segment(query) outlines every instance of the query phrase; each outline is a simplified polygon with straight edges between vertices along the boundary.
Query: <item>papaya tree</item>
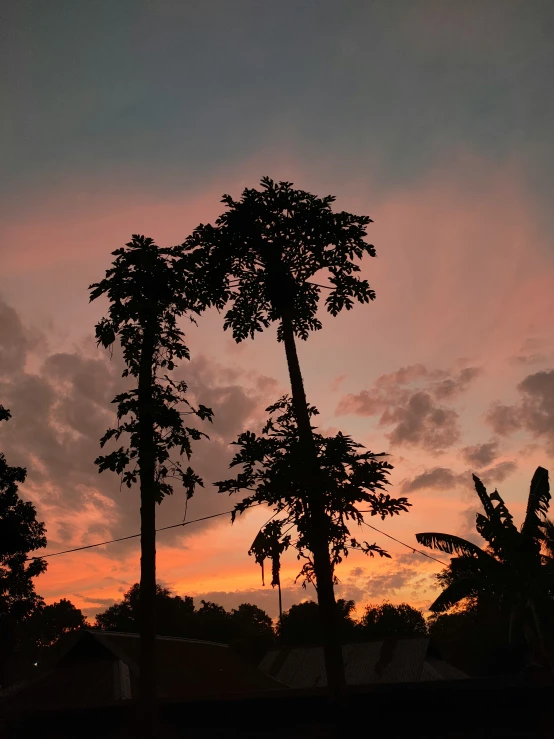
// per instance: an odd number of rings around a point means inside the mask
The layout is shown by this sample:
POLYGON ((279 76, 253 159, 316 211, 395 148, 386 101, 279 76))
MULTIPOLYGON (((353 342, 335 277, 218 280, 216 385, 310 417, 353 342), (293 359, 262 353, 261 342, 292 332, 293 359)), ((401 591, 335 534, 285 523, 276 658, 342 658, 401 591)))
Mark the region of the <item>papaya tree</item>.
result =
POLYGON ((333 317, 344 309, 352 309, 355 300, 366 304, 376 296, 367 281, 359 276, 360 267, 357 261, 365 255, 375 256, 375 248, 364 240, 370 217, 332 211, 333 195, 321 198, 304 191, 294 189, 291 182, 275 182, 266 176, 261 181, 261 189, 245 189, 239 201, 226 194, 221 201, 228 207, 214 224, 199 225, 183 245, 196 268, 197 287, 218 309, 228 305, 224 320, 224 329, 230 329, 235 340, 240 342, 277 323, 277 340, 284 344, 292 392, 292 404, 305 463, 297 471, 302 489, 303 504, 309 513, 309 537, 324 633, 325 664, 331 693, 337 697, 344 694, 345 686, 341 647, 336 626, 336 606, 333 585, 333 567, 329 547, 331 523, 326 513, 321 491, 323 487, 296 345, 296 336, 305 341, 311 332, 323 327, 317 315, 322 286, 311 278, 321 275, 329 281, 324 306, 333 317))
MULTIPOLYGON (((270 416, 260 436, 251 431, 243 432, 232 444, 240 448, 231 461, 231 467, 240 466, 241 470, 236 477, 215 483, 221 493, 238 493, 244 496, 236 503, 231 520, 253 506, 266 505, 273 511, 273 516, 260 530, 249 552, 263 568, 266 558, 272 563, 272 585, 280 585, 280 561, 282 553, 293 546, 303 564, 298 576, 304 587, 309 583, 314 584, 319 595, 313 547, 313 518, 304 491, 301 470, 306 461, 290 396, 285 396, 267 410, 270 416)), ((333 581, 336 585, 335 567, 354 549, 370 556, 391 557, 386 551, 376 544, 358 540, 352 530, 364 524, 364 513, 385 518, 408 510, 409 504, 405 497, 393 498, 386 491, 391 464, 382 458, 386 455, 366 451, 350 437, 341 433, 331 436, 324 436, 311 427, 320 475, 318 492, 323 508, 333 581)), ((315 407, 307 406, 310 419, 318 413, 315 407)))
POLYGON ((96 459, 99 471, 110 470, 122 476, 122 482, 129 486, 140 482, 141 548, 140 573, 140 598, 141 602, 139 708, 141 715, 141 729, 146 737, 153 735, 156 689, 155 656, 156 551, 155 544, 155 506, 173 492, 173 478, 181 482, 188 500, 202 481, 189 466, 182 463, 181 458, 191 456, 191 441, 206 435, 195 426, 185 425, 187 416, 211 420, 212 410, 202 405, 193 408, 186 398, 187 384, 183 381, 174 381, 169 375, 179 360, 191 358, 177 320, 185 316, 192 318, 201 311, 201 304, 190 294, 191 282, 178 248, 160 248, 150 239, 135 234, 130 243, 112 253, 115 259, 103 280, 90 286, 90 301, 105 295, 109 301, 108 315, 95 326, 98 345, 110 349, 116 340, 120 342, 126 367, 122 376, 132 380, 131 387, 114 398, 113 403, 117 404, 117 427, 108 429, 100 441, 102 448, 110 440, 124 439, 124 445, 96 459))
POLYGON ((548 472, 545 468, 538 467, 532 478, 524 521, 519 531, 506 505, 497 490, 489 494, 479 477, 473 475, 474 484, 485 513, 476 514, 476 530, 486 543, 483 548, 460 537, 448 534, 428 532, 416 534, 417 541, 422 545, 459 556, 452 557, 449 567, 438 577, 444 588, 429 609, 435 613, 445 612, 466 599, 493 600, 511 614, 508 641, 512 644, 524 637, 546 663, 551 660, 543 624, 554 611, 554 525, 546 518, 551 500, 548 472))

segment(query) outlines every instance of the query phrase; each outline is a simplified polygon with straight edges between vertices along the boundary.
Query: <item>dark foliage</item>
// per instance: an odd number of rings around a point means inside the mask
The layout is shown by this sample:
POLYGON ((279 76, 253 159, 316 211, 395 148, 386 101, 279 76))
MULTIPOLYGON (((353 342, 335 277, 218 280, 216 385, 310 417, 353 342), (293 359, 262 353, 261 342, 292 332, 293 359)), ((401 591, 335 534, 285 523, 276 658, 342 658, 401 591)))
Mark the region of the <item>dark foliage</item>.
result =
MULTIPOLYGON (((156 590, 156 598, 157 634, 164 636, 182 636, 186 630, 194 613, 194 606, 193 599, 187 596, 183 598, 171 594, 170 590, 157 585, 156 590)), ((111 606, 103 612, 96 615, 96 627, 105 630, 129 633, 138 633, 140 621, 140 587, 137 582, 125 593, 122 601, 111 606)))
POLYGON ((474 610, 481 602, 495 601, 498 613, 509 614, 509 627, 499 619, 498 624, 504 639, 515 645, 524 639, 534 653, 534 658, 547 663, 551 661, 551 645, 548 625, 551 618, 554 599, 554 527, 546 518, 551 498, 547 470, 539 466, 533 476, 525 519, 519 532, 514 524, 511 515, 497 490, 489 494, 479 478, 474 475, 475 488, 484 509, 484 514, 478 513, 476 519, 477 531, 487 543, 485 550, 459 537, 437 533, 423 533, 415 535, 419 543, 458 556, 452 558, 449 567, 437 577, 445 588, 430 608, 436 613, 444 612, 467 599, 474 610))
MULTIPOLYGON (((285 645, 321 645, 323 641, 323 632, 319 604, 313 601, 306 601, 292 606, 289 610, 284 612, 282 619, 278 625, 277 632, 281 642, 285 645)), ((356 604, 351 600, 337 599, 338 627, 341 642, 346 643, 356 640, 357 626, 352 614, 356 604)))
MULTIPOLYGON (((261 565, 266 557, 272 558, 274 571, 278 566, 278 560, 282 551, 294 545, 299 559, 307 560, 299 575, 304 583, 315 581, 311 553, 311 521, 309 509, 306 505, 299 470, 305 463, 297 426, 290 399, 286 396, 266 410, 271 414, 260 437, 249 431, 242 433, 234 444, 240 448, 231 463, 231 467, 240 465, 243 469, 235 478, 215 483, 222 494, 254 491, 236 504, 232 518, 255 505, 266 504, 272 509, 276 517, 262 528, 250 551, 261 565), (295 541, 289 532, 294 530, 295 541)), ((329 438, 314 432, 322 485, 318 492, 324 507, 327 524, 327 539, 330 547, 333 567, 340 563, 352 548, 370 555, 390 556, 380 546, 355 539, 350 530, 353 525, 360 527, 364 520, 364 511, 383 519, 407 510, 409 505, 407 498, 392 498, 386 491, 387 477, 392 466, 381 458, 385 455, 362 451, 362 446, 341 433, 329 438)), ((309 407, 310 416, 317 415, 317 409, 309 407)))
MULTIPOLYGON (((303 451, 304 464, 294 468, 301 494, 299 502, 306 511, 304 536, 314 557, 306 565, 305 576, 315 578, 325 636, 324 641, 325 663, 330 693, 335 701, 342 702, 345 695, 344 669, 336 625, 337 615, 333 584, 333 565, 329 547, 331 534, 319 491, 323 488, 302 377, 296 349, 295 336, 306 339, 310 331, 322 328, 317 313, 321 287, 312 277, 327 279, 326 309, 334 316, 344 309, 350 310, 355 300, 365 304, 376 296, 367 281, 359 278, 360 267, 357 262, 366 254, 375 255, 375 249, 364 241, 370 218, 332 210, 333 196, 320 198, 301 190, 295 190, 289 182, 276 183, 266 176, 258 189, 245 189, 239 202, 226 194, 222 201, 228 208, 213 225, 200 225, 184 244, 188 260, 196 267, 199 288, 204 299, 222 309, 231 304, 225 315, 224 329, 230 328, 237 343, 277 321, 277 339, 284 343, 291 383, 292 405, 298 428, 300 446, 303 451)), ((273 531, 256 555, 263 558, 265 549, 274 562, 273 583, 276 579, 275 565, 279 554, 279 531, 273 531)))
POLYGON ((528 658, 524 642, 519 638, 511 647, 507 642, 510 620, 510 611, 495 599, 482 596, 479 600, 472 599, 447 613, 436 613, 428 621, 429 634, 441 658, 472 676, 483 676, 515 673, 520 672, 524 665, 522 658, 528 658))
POLYGON ((420 636, 424 636, 428 633, 425 620, 421 612, 407 604, 393 605, 386 602, 380 605, 367 605, 359 623, 358 632, 360 638, 370 640, 377 640, 391 637, 400 638, 420 636))
MULTIPOLYGON (((251 661, 259 661, 269 646, 273 643, 274 635, 271 619, 263 610, 252 604, 245 603, 230 612, 218 604, 202 600, 199 608, 195 608, 194 600, 189 596, 182 597, 172 594, 170 590, 158 585, 156 594, 157 634, 165 636, 174 636, 229 644, 251 661)), ((115 604, 96 616, 95 627, 104 630, 137 633, 140 622, 140 584, 134 584, 125 595, 121 602, 115 604)))
POLYGON ((114 252, 115 259, 104 280, 91 286, 91 301, 105 294, 110 302, 107 316, 96 325, 96 335, 99 344, 109 348, 119 338, 126 366, 122 376, 136 378, 136 386, 116 396, 118 426, 107 431, 100 441, 102 447, 111 439, 125 438, 126 445, 96 460, 100 472, 109 469, 122 476, 122 480, 128 487, 140 480, 141 522, 141 599, 139 707, 143 737, 155 736, 156 701, 155 622, 156 588, 155 507, 165 496, 173 493, 173 478, 181 482, 188 500, 202 482, 190 466, 184 467, 181 462, 182 455, 191 458, 191 441, 206 436, 193 425, 185 425, 184 418, 188 416, 211 420, 212 410, 203 406, 194 409, 186 399, 187 384, 183 381, 175 381, 168 375, 179 360, 190 358, 177 319, 200 311, 201 307, 191 293, 192 282, 179 248, 160 249, 151 239, 136 235, 125 247, 114 252))
MULTIPOLYGON (((199 292, 219 308, 232 303, 225 315, 224 329, 231 329, 235 340, 241 341, 281 319, 284 303, 290 303, 294 333, 305 340, 310 331, 321 329, 321 323, 316 316, 321 288, 309 280, 322 270, 327 274, 330 288, 325 299, 326 308, 334 316, 344 309, 351 309, 355 300, 366 304, 376 296, 367 281, 359 277, 360 267, 355 261, 367 254, 375 257, 375 249, 364 240, 367 226, 373 221, 368 217, 332 211, 333 196, 321 198, 301 190, 295 190, 289 182, 276 182, 265 176, 261 181, 261 189, 245 189, 239 201, 226 194, 221 200, 228 208, 213 225, 199 225, 184 244, 191 265, 195 265, 199 292)), ((282 328, 278 327, 278 338, 282 340, 282 328)))
MULTIPOLYGON (((33 579, 46 570, 46 561, 40 558, 29 558, 29 553, 46 546, 45 525, 36 520, 36 510, 32 503, 21 500, 18 493, 18 485, 25 481, 26 472, 25 468, 9 466, 4 455, 0 452, 0 685, 11 680, 10 672, 13 668, 14 656, 21 647, 24 639, 22 624, 40 604, 41 600, 35 592, 33 579)), ((0 421, 7 421, 11 416, 9 410, 0 405, 0 421)))
POLYGON ((27 623, 28 630, 39 650, 51 646, 64 635, 87 626, 86 620, 82 612, 67 599, 63 599, 48 605, 42 605, 34 611, 27 623))
MULTIPOLYGON (((126 246, 113 252, 115 259, 104 280, 91 286, 91 301, 105 294, 110 301, 108 316, 96 325, 97 342, 108 349, 120 339, 126 366, 122 376, 139 378, 147 333, 153 349, 148 369, 151 374, 150 412, 154 422, 155 498, 159 504, 165 495, 173 494, 173 485, 170 480, 176 478, 183 484, 188 498, 202 482, 190 467, 184 468, 179 460, 169 455, 175 449, 179 457, 191 457, 191 441, 207 436, 195 427, 184 424, 184 417, 192 415, 200 419, 212 419, 212 410, 202 405, 194 409, 185 398, 187 387, 185 381, 173 381, 167 373, 175 369, 178 360, 191 358, 184 340, 184 334, 178 325, 178 318, 200 312, 200 302, 189 293, 192 282, 177 248, 160 248, 151 239, 136 235, 126 246)), ((121 475, 124 483, 129 486, 138 481, 140 473, 139 445, 140 415, 139 387, 116 396, 118 426, 107 431, 100 441, 102 447, 111 439, 126 438, 127 445, 96 459, 100 472, 109 469, 121 475)))

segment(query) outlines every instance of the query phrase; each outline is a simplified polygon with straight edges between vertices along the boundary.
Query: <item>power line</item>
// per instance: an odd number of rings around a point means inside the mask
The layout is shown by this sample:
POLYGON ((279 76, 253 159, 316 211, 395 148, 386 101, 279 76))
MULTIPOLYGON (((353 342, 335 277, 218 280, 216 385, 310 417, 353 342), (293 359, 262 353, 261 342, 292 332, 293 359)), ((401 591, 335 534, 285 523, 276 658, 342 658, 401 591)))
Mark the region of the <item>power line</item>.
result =
POLYGON ((430 559, 442 565, 447 567, 449 563, 446 563, 430 555, 423 551, 416 549, 413 547, 390 535, 363 521, 362 523, 368 527, 387 537, 396 542, 409 549, 414 553, 417 553, 430 559))
MULTIPOLYGON (((88 549, 112 543, 115 543, 140 537, 141 533, 127 536, 83 546, 61 551, 43 555, 39 555, 28 558, 30 559, 42 559, 57 556, 64 554, 88 549)), ((226 515, 232 514, 233 510, 223 512, 202 517, 188 521, 184 521, 176 524, 155 529, 158 532, 180 527, 226 515)), ((250 507, 255 507, 262 504, 258 503, 250 507)))
MULTIPOLYGON (((85 550, 113 543, 139 538, 142 534, 139 533, 127 536, 83 546, 61 551, 48 554, 30 557, 29 559, 42 559, 85 550)), ((384 536, 400 544, 414 553, 417 553, 430 559, 444 566, 448 566, 448 564, 420 550, 418 550, 402 541, 363 521, 363 524, 384 536)), ((203 521, 223 516, 232 514, 234 509, 229 511, 213 514, 188 521, 184 521, 179 523, 156 529, 156 532, 182 527, 203 521)), ((258 503, 251 507, 256 507, 263 504, 258 503)), ((276 513, 270 517, 269 521, 277 514, 276 513)))

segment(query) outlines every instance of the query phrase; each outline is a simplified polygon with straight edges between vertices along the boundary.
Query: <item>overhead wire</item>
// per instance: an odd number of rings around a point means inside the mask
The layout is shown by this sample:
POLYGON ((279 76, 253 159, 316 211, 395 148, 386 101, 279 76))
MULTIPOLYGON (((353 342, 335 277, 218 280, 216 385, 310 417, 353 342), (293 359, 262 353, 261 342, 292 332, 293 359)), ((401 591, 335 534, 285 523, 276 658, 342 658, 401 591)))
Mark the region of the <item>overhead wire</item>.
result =
MULTIPOLYGON (((85 550, 94 548, 112 543, 116 543, 141 537, 140 533, 135 534, 82 546, 51 553, 29 557, 29 559, 42 559, 85 550)), ((411 546, 387 533, 363 521, 363 524, 380 534, 400 544, 413 552, 426 557, 438 563, 442 566, 449 566, 447 563, 411 546)), ((155 532, 160 532, 189 525, 227 515, 231 515, 234 509, 186 521, 163 527, 157 528, 155 532)), ((252 508, 262 505, 262 503, 258 503, 250 507, 252 508)), ((266 523, 268 523, 276 514, 275 512, 266 523)))
POLYGON ((366 526, 383 535, 409 549, 415 554, 416 553, 426 557, 446 567, 449 564, 432 556, 423 551, 417 549, 386 533, 371 525, 364 521, 361 522, 366 526))
MULTIPOLYGON (((95 543, 61 551, 30 557, 28 559, 42 559, 93 548, 100 546, 132 539, 139 538, 142 534, 135 534, 95 543)), ((156 532, 187 526, 199 522, 223 516, 232 514, 233 510, 218 513, 179 523, 163 527, 157 528, 156 532)), ((250 507, 256 507, 262 504, 256 504, 250 507)))

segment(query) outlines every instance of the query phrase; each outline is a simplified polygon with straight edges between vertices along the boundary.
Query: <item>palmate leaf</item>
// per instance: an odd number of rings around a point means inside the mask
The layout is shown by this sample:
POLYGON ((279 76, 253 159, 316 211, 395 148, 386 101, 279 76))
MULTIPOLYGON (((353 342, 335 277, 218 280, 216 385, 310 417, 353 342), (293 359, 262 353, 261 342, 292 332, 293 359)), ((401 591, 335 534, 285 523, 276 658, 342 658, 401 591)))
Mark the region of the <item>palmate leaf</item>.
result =
MULTIPOLYGON (((249 431, 243 432, 235 443, 240 449, 231 462, 232 467, 239 465, 243 468, 235 478, 215 483, 221 493, 235 494, 246 490, 254 492, 236 505, 232 518, 256 504, 266 504, 276 513, 285 514, 279 525, 295 527, 298 535, 294 545, 300 558, 309 558, 313 540, 313 523, 299 469, 305 466, 305 456, 299 437, 290 397, 285 396, 266 410, 274 416, 265 426, 261 436, 249 431)), ((337 565, 352 547, 370 556, 389 557, 388 553, 376 544, 359 543, 351 537, 349 529, 353 523, 362 524, 364 512, 383 517, 392 516, 407 510, 410 505, 406 498, 394 498, 382 492, 388 484, 388 476, 392 465, 380 458, 384 455, 369 452, 357 453, 362 446, 341 433, 331 437, 315 434, 316 449, 322 476, 321 492, 324 504, 324 524, 333 566, 337 565)), ((307 579, 313 578, 313 568, 308 563, 298 576, 307 579)), ((263 551, 264 540, 262 536, 257 540, 255 550, 263 551)), ((309 405, 310 416, 316 415, 318 410, 309 405)))
POLYGON ((536 537, 540 526, 543 522, 548 512, 551 498, 549 482, 548 471, 544 468, 539 466, 534 473, 531 483, 526 513, 521 532, 524 537, 536 537))
POLYGON ((191 260, 197 267, 199 288, 209 302, 221 308, 231 302, 225 316, 224 328, 232 330, 235 341, 240 342, 266 328, 274 321, 278 321, 278 341, 283 339, 281 320, 285 306, 290 309, 294 333, 302 339, 322 326, 317 314, 321 288, 310 280, 321 270, 329 270, 332 277, 326 297, 326 308, 333 315, 351 308, 354 301, 366 303, 374 299, 375 294, 366 281, 356 275, 360 270, 354 260, 360 260, 364 255, 375 256, 375 249, 364 240, 371 218, 332 210, 333 197, 320 198, 302 190, 295 190, 289 182, 275 182, 264 176, 260 189, 244 189, 239 201, 226 194, 221 200, 228 208, 217 220, 215 226, 200 224, 183 245, 183 258, 191 260))
POLYGON ((474 483, 476 491, 481 501, 484 510, 487 517, 491 519, 494 515, 494 507, 487 492, 487 491, 480 478, 473 474, 472 476, 474 483))
POLYGON ((481 480, 473 474, 475 488, 485 511, 485 516, 477 514, 477 532, 488 542, 497 557, 513 556, 517 546, 517 538, 518 532, 513 522, 511 514, 497 490, 489 495, 481 480))
POLYGON ((194 409, 186 398, 187 382, 172 380, 168 375, 159 373, 161 368, 174 369, 178 360, 191 358, 177 321, 185 315, 193 321, 192 313, 198 314, 205 306, 191 278, 192 263, 184 257, 182 247, 159 248, 151 238, 135 235, 125 248, 118 249, 112 254, 116 259, 103 280, 91 286, 90 300, 106 295, 110 303, 107 317, 99 321, 96 328, 97 342, 108 348, 119 339, 125 362, 123 377, 139 379, 140 373, 146 378, 150 372, 151 386, 147 403, 140 400, 137 386, 120 393, 112 401, 117 407, 118 428, 107 430, 101 440, 102 449, 109 440, 118 440, 123 433, 128 445, 95 460, 100 472, 110 470, 123 475, 122 482, 130 487, 142 476, 138 449, 141 415, 147 407, 153 423, 153 457, 148 466, 156 470, 156 487, 158 500, 174 491, 166 477, 179 479, 189 497, 202 480, 189 468, 183 473, 177 465, 167 464, 171 454, 190 457, 192 450, 191 442, 208 436, 194 426, 185 426, 184 417, 194 415, 201 420, 212 420, 212 410, 204 405, 194 409))

